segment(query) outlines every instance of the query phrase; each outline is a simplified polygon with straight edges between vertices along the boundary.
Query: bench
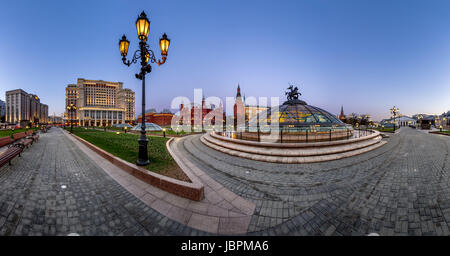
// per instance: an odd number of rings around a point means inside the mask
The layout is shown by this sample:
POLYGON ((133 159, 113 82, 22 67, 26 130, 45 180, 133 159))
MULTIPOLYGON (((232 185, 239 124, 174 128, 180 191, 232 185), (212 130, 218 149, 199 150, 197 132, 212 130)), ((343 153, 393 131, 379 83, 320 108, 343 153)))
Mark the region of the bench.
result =
POLYGON ((13 134, 14 141, 17 141, 26 137, 27 136, 26 132, 20 132, 22 133, 17 133, 13 134))
POLYGON ((27 138, 26 139, 27 135, 26 132, 23 132, 19 133, 13 134, 14 141, 22 140, 22 141, 16 143, 28 147, 33 141, 33 139, 27 138))
POLYGON ((20 158, 20 153, 23 151, 22 147, 18 146, 14 146, 7 149, 7 150, 0 154, 0 167, 7 163, 9 163, 10 166, 11 164, 11 160, 18 155, 19 155, 20 158))
POLYGON ((11 137, 7 136, 8 137, 4 137, 0 138, 0 147, 2 147, 10 144, 14 141, 13 140, 11 137))
POLYGON ((39 136, 40 135, 37 135, 33 130, 29 130, 26 132, 27 138, 32 139, 32 143, 33 143, 38 140, 39 136))

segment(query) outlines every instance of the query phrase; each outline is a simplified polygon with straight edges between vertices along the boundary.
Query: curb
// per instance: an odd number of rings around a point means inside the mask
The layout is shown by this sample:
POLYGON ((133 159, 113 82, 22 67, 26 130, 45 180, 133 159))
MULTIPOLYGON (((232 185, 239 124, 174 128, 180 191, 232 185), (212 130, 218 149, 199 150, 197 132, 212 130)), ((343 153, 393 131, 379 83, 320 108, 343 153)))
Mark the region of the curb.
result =
MULTIPOLYGON (((150 171, 141 167, 136 166, 113 155, 103 150, 81 138, 73 134, 67 133, 104 158, 116 166, 140 180, 163 190, 181 197, 196 201, 202 200, 204 196, 204 189, 203 184, 199 182, 197 178, 190 173, 184 173, 191 179, 192 183, 190 183, 161 175, 150 171)), ((183 167, 182 171, 186 171, 183 167)), ((172 139, 167 142, 168 144, 172 139)), ((171 153, 170 149, 168 153, 171 153)))
POLYGON ((429 133, 433 134, 437 134, 441 135, 450 136, 450 133, 446 133, 438 131, 429 131, 429 133))

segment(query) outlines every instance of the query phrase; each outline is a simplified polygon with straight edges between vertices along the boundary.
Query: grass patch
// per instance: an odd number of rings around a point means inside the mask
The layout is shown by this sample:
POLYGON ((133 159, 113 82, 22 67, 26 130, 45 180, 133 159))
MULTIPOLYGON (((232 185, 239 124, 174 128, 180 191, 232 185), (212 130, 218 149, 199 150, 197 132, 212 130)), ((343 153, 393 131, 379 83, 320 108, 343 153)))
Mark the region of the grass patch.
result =
POLYGON ((6 130, 0 130, 0 138, 3 137, 8 137, 6 136, 12 137, 13 134, 23 132, 30 130, 37 130, 41 128, 30 128, 32 129, 20 128, 22 129, 6 130))
MULTIPOLYGON (((138 141, 139 135, 127 133, 128 134, 122 133, 118 134, 111 132, 98 131, 93 129, 73 128, 73 133, 83 139, 112 154, 130 163, 135 164, 138 157, 138 141)), ((190 181, 189 179, 179 167, 171 156, 166 147, 166 143, 169 138, 155 137, 149 136, 148 152, 150 163, 148 166, 144 167, 150 171, 173 178, 185 181, 190 181)), ((65 128, 69 131, 70 131, 70 128, 65 128)))
MULTIPOLYGON (((373 128, 376 130, 382 132, 394 132, 394 128, 373 128)), ((399 128, 395 129, 398 130, 398 129, 399 128)))

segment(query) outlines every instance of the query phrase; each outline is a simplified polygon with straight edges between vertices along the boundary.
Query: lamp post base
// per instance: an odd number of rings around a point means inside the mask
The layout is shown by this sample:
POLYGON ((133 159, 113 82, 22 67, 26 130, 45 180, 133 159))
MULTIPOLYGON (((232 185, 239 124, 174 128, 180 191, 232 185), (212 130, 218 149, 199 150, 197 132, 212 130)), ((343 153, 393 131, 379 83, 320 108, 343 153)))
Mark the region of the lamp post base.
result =
POLYGON ((148 142, 148 138, 144 135, 146 134, 141 134, 141 136, 138 141, 139 146, 138 159, 136 163, 139 166, 145 166, 149 164, 150 162, 148 158, 148 147, 147 149, 148 142))
POLYGON ((136 163, 136 165, 141 166, 145 166, 149 165, 150 161, 148 160, 141 161, 139 158, 136 163))

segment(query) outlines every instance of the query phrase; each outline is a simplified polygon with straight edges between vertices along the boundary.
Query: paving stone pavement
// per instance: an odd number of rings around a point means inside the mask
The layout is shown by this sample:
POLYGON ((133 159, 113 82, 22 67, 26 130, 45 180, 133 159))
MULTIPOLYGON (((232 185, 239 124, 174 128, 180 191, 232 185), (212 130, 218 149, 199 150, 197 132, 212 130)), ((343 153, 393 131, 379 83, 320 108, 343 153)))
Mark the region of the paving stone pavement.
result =
MULTIPOLYGON (((449 185, 450 157, 450 137, 424 133, 408 128, 403 128, 399 133, 391 135, 386 145, 373 151, 353 157, 329 162, 310 164, 280 164, 261 162, 238 158, 212 150, 201 143, 198 135, 184 137, 176 143, 177 150, 211 177, 225 187, 257 205, 248 230, 250 235, 362 235, 374 232, 383 235, 448 235, 450 219, 450 190, 449 185)), ((42 134, 39 141, 23 152, 22 157, 13 160, 13 165, 0 167, 0 235, 66 235, 73 232, 82 235, 207 235, 207 233, 190 228, 168 218, 154 210, 125 189, 105 172, 58 129, 52 128, 48 133, 42 134)))
POLYGON ((450 197, 449 182, 450 160, 449 156, 450 144, 450 137, 423 133, 412 128, 403 128, 399 133, 391 135, 386 145, 373 151, 350 158, 327 162, 311 164, 280 164, 254 161, 231 156, 211 149, 201 143, 199 135, 186 137, 177 144, 178 150, 186 157, 214 179, 235 193, 257 205, 249 227, 249 233, 255 235, 363 235, 374 232, 383 235, 448 235, 450 219, 450 197))
POLYGON ((58 128, 51 128, 48 133, 41 134, 38 142, 32 145, 22 153, 22 157, 14 159, 11 166, 6 165, 0 168, 0 235, 67 235, 73 232, 82 235, 206 235, 207 233, 190 228, 168 218, 149 207, 144 203, 117 183, 83 152, 58 128))

